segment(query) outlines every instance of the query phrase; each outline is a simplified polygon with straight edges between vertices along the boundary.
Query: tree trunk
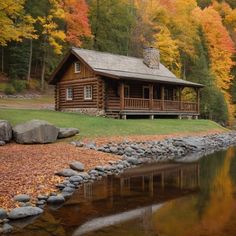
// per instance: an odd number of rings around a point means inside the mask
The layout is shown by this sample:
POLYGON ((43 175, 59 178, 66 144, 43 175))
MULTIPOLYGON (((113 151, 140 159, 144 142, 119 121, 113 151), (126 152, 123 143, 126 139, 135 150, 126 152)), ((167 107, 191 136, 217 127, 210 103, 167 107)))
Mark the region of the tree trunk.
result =
POLYGON ((46 52, 45 49, 43 53, 42 64, 41 79, 41 90, 43 93, 44 89, 45 79, 45 74, 46 60, 46 52))
POLYGON ((31 76, 31 72, 32 58, 32 54, 33 48, 32 39, 30 39, 30 51, 29 58, 28 69, 27 80, 29 83, 31 76))
POLYGON ((99 28, 99 21, 100 11, 99 6, 100 8, 100 4, 99 0, 97 0, 96 3, 96 23, 94 35, 94 48, 97 49, 98 49, 98 44, 97 40, 99 28))
POLYGON ((185 59, 184 57, 183 70, 183 79, 186 80, 186 68, 185 59))

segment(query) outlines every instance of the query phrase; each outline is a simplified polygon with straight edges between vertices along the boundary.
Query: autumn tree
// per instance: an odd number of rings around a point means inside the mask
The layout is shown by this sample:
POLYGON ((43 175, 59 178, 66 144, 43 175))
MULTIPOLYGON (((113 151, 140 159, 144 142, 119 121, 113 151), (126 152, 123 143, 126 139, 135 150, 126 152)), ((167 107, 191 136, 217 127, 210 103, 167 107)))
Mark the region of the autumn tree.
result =
POLYGON ((86 0, 64 0, 63 7, 63 8, 65 12, 65 18, 64 18, 66 25, 66 41, 70 43, 71 45, 79 47, 82 45, 82 39, 85 37, 89 37, 91 36, 91 32, 89 23, 88 18, 88 7, 85 1, 86 0))
POLYGON ((25 38, 30 38, 35 37, 33 24, 34 22, 33 18, 29 15, 25 13, 24 9, 24 5, 25 1, 23 0, 16 1, 12 0, 7 0, 9 1, 0 1, 0 23, 1 27, 0 34, 0 46, 2 47, 1 56, 1 70, 3 73, 4 69, 4 47, 7 46, 8 42, 14 41, 18 41, 19 42, 21 41, 25 38))
POLYGON ((198 6, 196 0, 188 0, 190 1, 181 0, 171 1, 159 0, 161 5, 165 7, 169 14, 169 22, 166 24, 171 33, 173 39, 175 39, 180 53, 181 62, 182 66, 182 77, 186 79, 186 76, 189 58, 193 58, 195 55, 195 43, 199 40, 198 35, 198 23, 195 18, 193 14, 194 9, 198 6))
POLYGON ((181 68, 180 55, 177 44, 177 41, 173 39, 170 32, 168 28, 164 26, 160 26, 158 31, 154 36, 154 41, 153 46, 160 50, 160 58, 162 63, 169 69, 178 76, 180 76, 181 68))
POLYGON ((32 36, 34 32, 33 22, 34 22, 31 16, 29 15, 24 14, 24 0, 15 1, 13 0, 10 0, 6 1, 0 1, 0 23, 1 27, 0 40, 0 45, 2 46, 6 46, 9 41, 21 41, 23 38, 32 37, 32 36))
POLYGON ((52 49, 55 54, 62 54, 63 43, 65 40, 66 35, 65 35, 64 31, 59 28, 59 23, 57 22, 61 19, 64 19, 64 12, 62 8, 61 9, 61 4, 60 0, 49 0, 48 3, 49 7, 47 12, 46 12, 42 15, 37 17, 37 21, 39 25, 39 32, 42 50, 42 57, 41 61, 42 65, 41 74, 41 90, 44 90, 45 73, 48 56, 49 53, 51 49, 52 49))
POLYGON ((131 31, 130 54, 134 56, 141 57, 143 56, 143 48, 147 47, 152 45, 155 40, 154 39, 154 35, 157 30, 156 31, 154 20, 155 17, 154 12, 158 11, 160 10, 160 6, 158 2, 156 1, 150 1, 136 0, 134 1, 133 2, 133 6, 135 10, 134 13, 135 22, 133 26, 131 31))
POLYGON ((234 44, 227 30, 222 23, 222 19, 218 12, 211 7, 208 7, 203 10, 199 9, 200 8, 196 9, 195 14, 196 18, 198 18, 202 26, 203 30, 206 40, 208 48, 210 61, 210 69, 213 75, 215 76, 216 80, 215 82, 217 87, 223 92, 227 105, 230 117, 228 117, 232 120, 234 113, 234 109, 232 105, 231 96, 229 91, 233 78, 231 74, 231 69, 233 66, 232 56, 234 51, 234 44))

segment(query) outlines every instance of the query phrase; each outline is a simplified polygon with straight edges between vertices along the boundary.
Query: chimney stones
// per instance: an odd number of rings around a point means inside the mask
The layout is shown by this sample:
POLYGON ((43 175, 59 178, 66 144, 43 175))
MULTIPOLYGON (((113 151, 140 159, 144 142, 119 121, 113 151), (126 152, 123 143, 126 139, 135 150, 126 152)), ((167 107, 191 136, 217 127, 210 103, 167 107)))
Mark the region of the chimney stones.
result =
POLYGON ((155 48, 151 47, 150 47, 143 49, 143 60, 144 64, 146 64, 149 68, 154 69, 159 69, 160 61, 160 57, 159 50, 155 48))

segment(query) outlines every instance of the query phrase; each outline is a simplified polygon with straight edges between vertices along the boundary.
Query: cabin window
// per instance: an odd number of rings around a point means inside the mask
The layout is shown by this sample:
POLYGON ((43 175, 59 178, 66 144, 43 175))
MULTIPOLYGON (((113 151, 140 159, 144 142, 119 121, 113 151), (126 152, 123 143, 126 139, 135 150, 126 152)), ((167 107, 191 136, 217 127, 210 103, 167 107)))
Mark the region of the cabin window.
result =
POLYGON ((124 88, 124 97, 128 98, 129 96, 130 98, 130 89, 129 85, 125 85, 124 88))
POLYGON ((92 86, 90 85, 88 85, 84 87, 84 99, 87 100, 92 100, 92 86))
POLYGON ((74 65, 75 73, 80 73, 80 68, 81 70, 80 66, 80 62, 78 60, 77 63, 76 61, 74 65))
POLYGON ((66 100, 73 100, 73 89, 71 88, 67 88, 66 91, 66 100))

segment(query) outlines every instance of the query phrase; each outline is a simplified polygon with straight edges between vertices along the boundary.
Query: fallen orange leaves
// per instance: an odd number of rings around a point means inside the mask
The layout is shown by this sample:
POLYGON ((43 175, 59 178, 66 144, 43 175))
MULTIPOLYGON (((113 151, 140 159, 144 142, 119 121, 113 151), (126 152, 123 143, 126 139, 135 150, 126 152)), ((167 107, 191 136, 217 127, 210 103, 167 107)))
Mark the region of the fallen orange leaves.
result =
POLYGON ((117 160, 116 156, 90 150, 72 147, 72 145, 59 142, 61 143, 42 145, 28 145, 10 144, 0 147, 0 207, 10 209, 17 206, 15 202, 11 199, 16 195, 22 193, 28 194, 34 198, 35 198, 40 194, 45 194, 56 191, 55 185, 60 182, 61 182, 62 178, 54 175, 55 172, 63 168, 67 168, 69 163, 75 160, 81 161, 85 165, 86 171, 97 165, 103 165, 107 164, 109 160, 117 160))

